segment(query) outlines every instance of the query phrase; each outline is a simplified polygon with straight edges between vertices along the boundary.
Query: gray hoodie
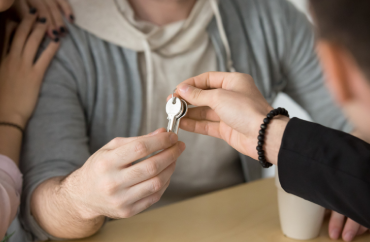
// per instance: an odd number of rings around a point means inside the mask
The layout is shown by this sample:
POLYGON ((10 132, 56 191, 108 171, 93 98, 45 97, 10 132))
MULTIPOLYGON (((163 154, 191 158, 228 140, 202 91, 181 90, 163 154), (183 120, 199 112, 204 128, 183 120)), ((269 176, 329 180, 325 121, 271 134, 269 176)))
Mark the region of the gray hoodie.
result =
MULTIPOLYGON (((62 42, 62 46, 47 72, 35 113, 29 123, 25 138, 22 158, 20 168, 24 175, 24 187, 22 196, 21 215, 22 223, 30 238, 45 240, 51 238, 33 219, 30 209, 30 199, 33 191, 39 184, 52 177, 65 176, 82 166, 91 154, 115 137, 126 137, 139 135, 143 114, 143 100, 145 100, 138 63, 138 53, 103 40, 73 25, 69 25, 69 34, 62 42)), ((220 0, 219 7, 230 48, 230 52, 236 71, 250 74, 254 79, 259 89, 269 102, 273 102, 278 92, 284 92, 290 96, 310 114, 314 121, 333 128, 350 131, 351 127, 333 102, 323 83, 322 71, 314 51, 314 35, 310 24, 305 16, 284 0, 220 0)), ((228 71, 227 54, 215 18, 208 25, 207 31, 216 51, 219 71, 228 71)), ((258 162, 240 154, 241 167, 246 181, 251 181, 260 178, 261 172, 258 162)))

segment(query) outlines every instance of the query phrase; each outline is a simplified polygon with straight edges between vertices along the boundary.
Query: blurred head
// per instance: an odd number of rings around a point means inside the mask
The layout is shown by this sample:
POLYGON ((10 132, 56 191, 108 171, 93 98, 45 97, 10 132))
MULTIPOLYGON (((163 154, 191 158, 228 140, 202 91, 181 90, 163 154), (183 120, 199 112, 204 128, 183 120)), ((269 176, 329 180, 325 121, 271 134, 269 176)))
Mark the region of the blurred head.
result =
POLYGON ((0 12, 2 12, 10 8, 14 2, 14 0, 0 0, 0 12))
POLYGON ((312 13, 318 30, 318 52, 326 74, 328 85, 336 100, 356 127, 357 130, 370 137, 370 29, 368 24, 370 21, 370 0, 310 0, 312 13))

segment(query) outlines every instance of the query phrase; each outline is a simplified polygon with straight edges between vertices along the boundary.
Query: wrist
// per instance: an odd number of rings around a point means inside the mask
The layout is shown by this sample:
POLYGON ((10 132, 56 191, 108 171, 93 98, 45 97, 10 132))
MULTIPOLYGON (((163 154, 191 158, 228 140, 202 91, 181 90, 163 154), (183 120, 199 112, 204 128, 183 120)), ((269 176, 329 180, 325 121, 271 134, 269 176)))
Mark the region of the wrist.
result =
POLYGON ((20 115, 3 112, 0 111, 0 122, 4 122, 11 123, 17 125, 23 129, 24 131, 27 121, 27 119, 25 119, 20 115))
POLYGON ((264 146, 265 154, 267 161, 275 165, 277 165, 278 161, 278 156, 280 149, 284 132, 288 123, 290 119, 287 117, 283 116, 279 116, 274 118, 273 118, 269 124, 266 130, 265 137, 265 142, 264 146))
POLYGON ((82 221, 92 221, 98 219, 103 216, 94 211, 92 207, 89 203, 89 198, 85 195, 83 191, 85 190, 81 184, 84 185, 82 181, 81 176, 81 169, 79 169, 74 172, 61 181, 61 191, 62 195, 68 199, 69 206, 73 207, 74 213, 77 218, 82 221))

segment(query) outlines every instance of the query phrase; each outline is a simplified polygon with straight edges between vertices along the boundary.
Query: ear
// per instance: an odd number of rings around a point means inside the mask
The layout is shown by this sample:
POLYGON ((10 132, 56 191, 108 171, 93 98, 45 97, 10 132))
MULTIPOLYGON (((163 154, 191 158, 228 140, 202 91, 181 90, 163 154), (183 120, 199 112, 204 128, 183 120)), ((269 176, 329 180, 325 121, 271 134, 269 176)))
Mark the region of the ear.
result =
POLYGON ((326 75, 326 81, 337 102, 342 106, 352 98, 351 90, 349 87, 349 75, 351 67, 348 66, 348 56, 343 48, 328 41, 323 40, 319 40, 317 44, 317 50, 326 75))

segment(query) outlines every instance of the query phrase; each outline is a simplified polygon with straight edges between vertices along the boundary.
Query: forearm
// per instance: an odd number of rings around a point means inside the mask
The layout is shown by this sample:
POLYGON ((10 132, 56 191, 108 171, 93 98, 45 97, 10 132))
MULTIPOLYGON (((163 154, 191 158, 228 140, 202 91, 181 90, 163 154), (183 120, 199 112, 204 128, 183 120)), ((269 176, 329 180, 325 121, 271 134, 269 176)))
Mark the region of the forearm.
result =
POLYGON ((324 127, 320 125, 296 119, 292 119, 287 126, 283 137, 278 159, 279 176, 282 187, 288 192, 313 202, 340 213, 367 227, 370 227, 370 210, 368 206, 370 202, 370 188, 368 175, 370 155, 370 145, 361 140, 356 138, 351 135, 324 127))
POLYGON ((98 231, 104 223, 104 217, 102 216, 91 219, 84 218, 82 212, 83 208, 73 199, 75 195, 71 194, 70 190, 67 186, 64 177, 56 177, 46 181, 37 187, 34 192, 31 199, 31 211, 35 219, 42 228, 51 235, 59 238, 70 239, 81 238, 90 236, 98 231))
POLYGON ((13 127, 0 125, 0 154, 4 155, 10 158, 11 159, 18 165, 21 146, 22 140, 22 133, 17 129, 13 127))

